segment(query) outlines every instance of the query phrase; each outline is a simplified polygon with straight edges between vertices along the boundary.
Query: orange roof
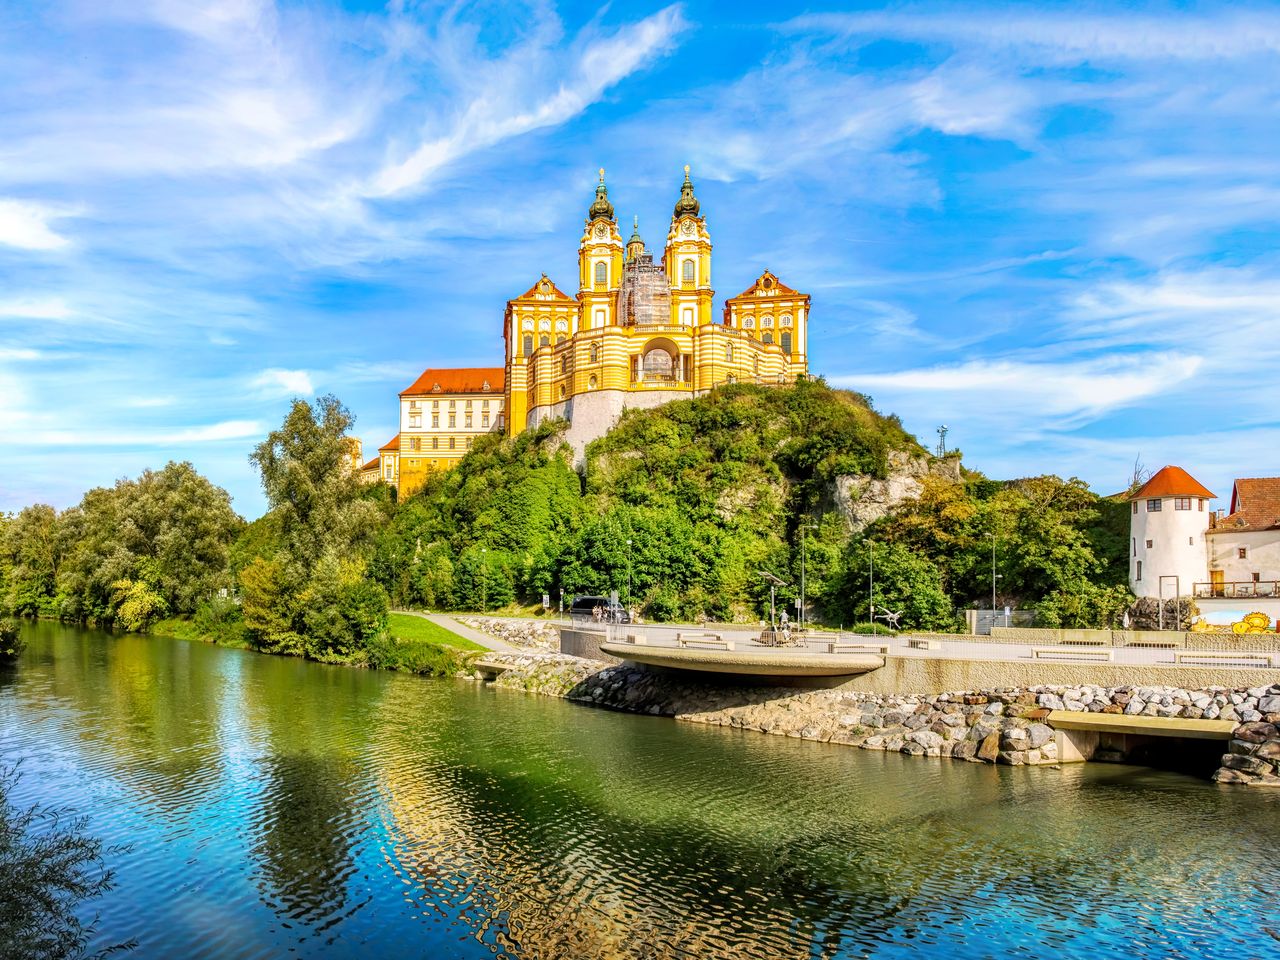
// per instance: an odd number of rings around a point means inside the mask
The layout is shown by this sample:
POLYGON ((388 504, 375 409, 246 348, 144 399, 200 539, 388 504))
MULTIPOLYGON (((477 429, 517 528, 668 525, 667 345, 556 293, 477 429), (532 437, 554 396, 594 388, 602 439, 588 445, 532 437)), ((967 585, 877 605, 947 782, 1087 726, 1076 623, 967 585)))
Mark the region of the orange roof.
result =
POLYGON ((401 392, 400 396, 417 396, 444 393, 502 393, 504 384, 504 368, 464 368, 426 369, 411 386, 401 392))
POLYGON ((398 432, 394 437, 385 444, 379 448, 379 452, 395 452, 399 451, 400 439, 400 435, 398 432))
POLYGON ((774 275, 766 269, 762 274, 752 285, 736 297, 730 299, 735 300, 746 297, 760 297, 784 295, 797 295, 797 291, 784 284, 774 275))
POLYGON ((515 299, 519 300, 530 299, 555 299, 571 301, 575 299, 561 291, 544 273, 539 280, 523 294, 515 299))
POLYGON ((360 467, 360 472, 363 472, 377 469, 379 465, 379 457, 374 457, 360 467))
POLYGON ((1280 527, 1280 478, 1247 478, 1236 480, 1233 488, 1230 514, 1218 522, 1214 532, 1265 531, 1280 527))
POLYGON ((1211 499, 1216 496, 1192 477, 1183 468, 1176 466, 1168 465, 1156 472, 1138 491, 1128 496, 1129 500, 1177 496, 1188 496, 1211 499))

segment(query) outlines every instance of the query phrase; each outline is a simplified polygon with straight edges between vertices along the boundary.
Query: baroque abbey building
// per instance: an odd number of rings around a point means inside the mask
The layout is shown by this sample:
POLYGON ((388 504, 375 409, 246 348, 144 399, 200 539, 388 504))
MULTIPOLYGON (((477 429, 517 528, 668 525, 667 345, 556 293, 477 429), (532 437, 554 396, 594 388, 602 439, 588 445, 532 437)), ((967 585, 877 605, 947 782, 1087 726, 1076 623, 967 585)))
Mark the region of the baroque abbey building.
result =
POLYGON ((713 316, 711 237, 687 168, 660 257, 648 250, 636 227, 624 243, 601 170, 594 201, 589 207, 579 247, 578 291, 571 297, 544 274, 524 294, 507 302, 504 320, 505 366, 461 371, 429 369, 401 395, 400 432, 362 469, 367 480, 386 479, 406 495, 419 487, 431 471, 448 468, 464 455, 476 433, 503 430, 512 435, 551 419, 564 418, 569 424, 567 439, 580 460, 587 443, 606 432, 625 409, 650 407, 707 393, 716 386, 733 382, 786 384, 807 373, 807 337, 810 297, 787 286, 766 269, 742 294, 726 299, 720 320, 713 316))

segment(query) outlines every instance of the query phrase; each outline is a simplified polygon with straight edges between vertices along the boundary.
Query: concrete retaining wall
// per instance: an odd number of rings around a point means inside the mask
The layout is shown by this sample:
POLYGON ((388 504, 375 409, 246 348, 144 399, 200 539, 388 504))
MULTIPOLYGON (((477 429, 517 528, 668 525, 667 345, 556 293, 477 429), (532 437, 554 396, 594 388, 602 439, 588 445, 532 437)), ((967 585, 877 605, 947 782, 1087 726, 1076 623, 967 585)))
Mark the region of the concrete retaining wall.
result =
POLYGON ((617 663, 622 661, 601 651, 601 644, 609 642, 609 636, 604 632, 561 627, 560 632, 560 652, 569 655, 607 663, 617 663))

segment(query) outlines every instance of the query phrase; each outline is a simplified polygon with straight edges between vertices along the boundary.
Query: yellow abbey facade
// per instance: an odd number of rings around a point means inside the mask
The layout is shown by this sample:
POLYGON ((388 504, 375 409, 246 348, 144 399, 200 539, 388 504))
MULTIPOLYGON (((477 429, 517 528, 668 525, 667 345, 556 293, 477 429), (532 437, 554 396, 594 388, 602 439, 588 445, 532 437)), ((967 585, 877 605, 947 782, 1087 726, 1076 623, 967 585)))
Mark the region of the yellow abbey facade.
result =
POLYGON ((807 373, 807 339, 810 299, 765 270, 743 293, 727 299, 718 322, 713 313, 711 237, 686 166, 660 258, 649 251, 635 226, 624 243, 601 171, 579 245, 578 293, 570 297, 544 274, 528 291, 507 303, 504 318, 505 366, 480 370, 428 370, 401 395, 400 433, 380 449, 380 458, 365 465, 364 478, 386 480, 406 495, 421 485, 432 470, 448 469, 465 453, 476 433, 504 430, 512 436, 555 417, 568 420, 567 439, 580 459, 587 443, 606 432, 625 409, 654 407, 676 399, 695 397, 729 382, 786 384, 807 373), (466 424, 440 422, 434 414, 473 410, 477 419, 466 424))
POLYGON ((713 315, 712 241, 687 169, 659 258, 650 253, 636 228, 624 243, 606 189, 603 169, 580 239, 577 296, 568 296, 545 275, 524 294, 508 302, 504 320, 507 429, 513 434, 552 418, 564 417, 570 424, 568 439, 580 455, 586 443, 608 430, 623 409, 656 406, 675 399, 697 396, 728 382, 788 383, 807 372, 807 333, 810 297, 785 285, 767 270, 744 292, 727 300, 719 323, 713 315))

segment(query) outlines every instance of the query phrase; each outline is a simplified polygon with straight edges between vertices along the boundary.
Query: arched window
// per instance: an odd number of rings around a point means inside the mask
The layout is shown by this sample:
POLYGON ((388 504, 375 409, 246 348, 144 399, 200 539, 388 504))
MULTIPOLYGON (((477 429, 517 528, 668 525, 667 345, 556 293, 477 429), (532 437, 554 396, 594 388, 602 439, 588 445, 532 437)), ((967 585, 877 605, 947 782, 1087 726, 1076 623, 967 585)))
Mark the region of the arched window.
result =
POLYGON ((733 362, 734 356, 733 345, 730 343, 725 345, 725 361, 731 363, 733 362))
POLYGON ((754 329, 755 322, 753 317, 746 317, 743 321, 743 327, 746 329, 754 329))
POLYGON ((590 361, 593 363, 598 362, 599 358, 599 345, 594 343, 590 344, 590 361))
POLYGON ((695 279, 695 265, 693 259, 685 259, 682 265, 682 281, 692 283, 695 279))
POLYGON ((523 354, 527 356, 531 355, 533 351, 533 338, 532 334, 525 334, 523 338, 523 354))
POLYGON ((793 318, 789 315, 783 315, 780 321, 780 325, 785 328, 789 328, 793 326, 793 318))
POLYGON ((774 341, 772 332, 768 331, 765 331, 762 336, 762 341, 767 344, 772 344, 774 341))
POLYGON ((596 375, 591 375, 589 379, 589 389, 596 389, 598 382, 596 375))
POLYGON ((607 266, 604 261, 600 261, 595 264, 595 284, 598 286, 603 286, 607 284, 607 266))
POLYGON ((784 330, 781 334, 781 345, 783 352, 789 356, 792 352, 792 333, 788 330, 784 330))
POLYGON ((566 374, 568 370, 568 359, 567 355, 561 357, 561 373, 566 374))
POLYGON ((568 328, 567 321, 562 320, 556 322, 556 331, 566 332, 568 328))
POLYGON ((549 335, 544 333, 540 338, 540 346, 546 346, 550 344, 550 339, 549 335))
POLYGON ((558 334, 556 338, 556 344, 563 343, 566 339, 566 334, 558 334))
POLYGON ((771 316, 764 316, 761 321, 761 326, 764 328, 772 328, 774 325, 774 318, 771 316))
POLYGON ((566 393, 566 387, 562 384, 559 388, 559 396, 562 400, 564 398, 566 393))

